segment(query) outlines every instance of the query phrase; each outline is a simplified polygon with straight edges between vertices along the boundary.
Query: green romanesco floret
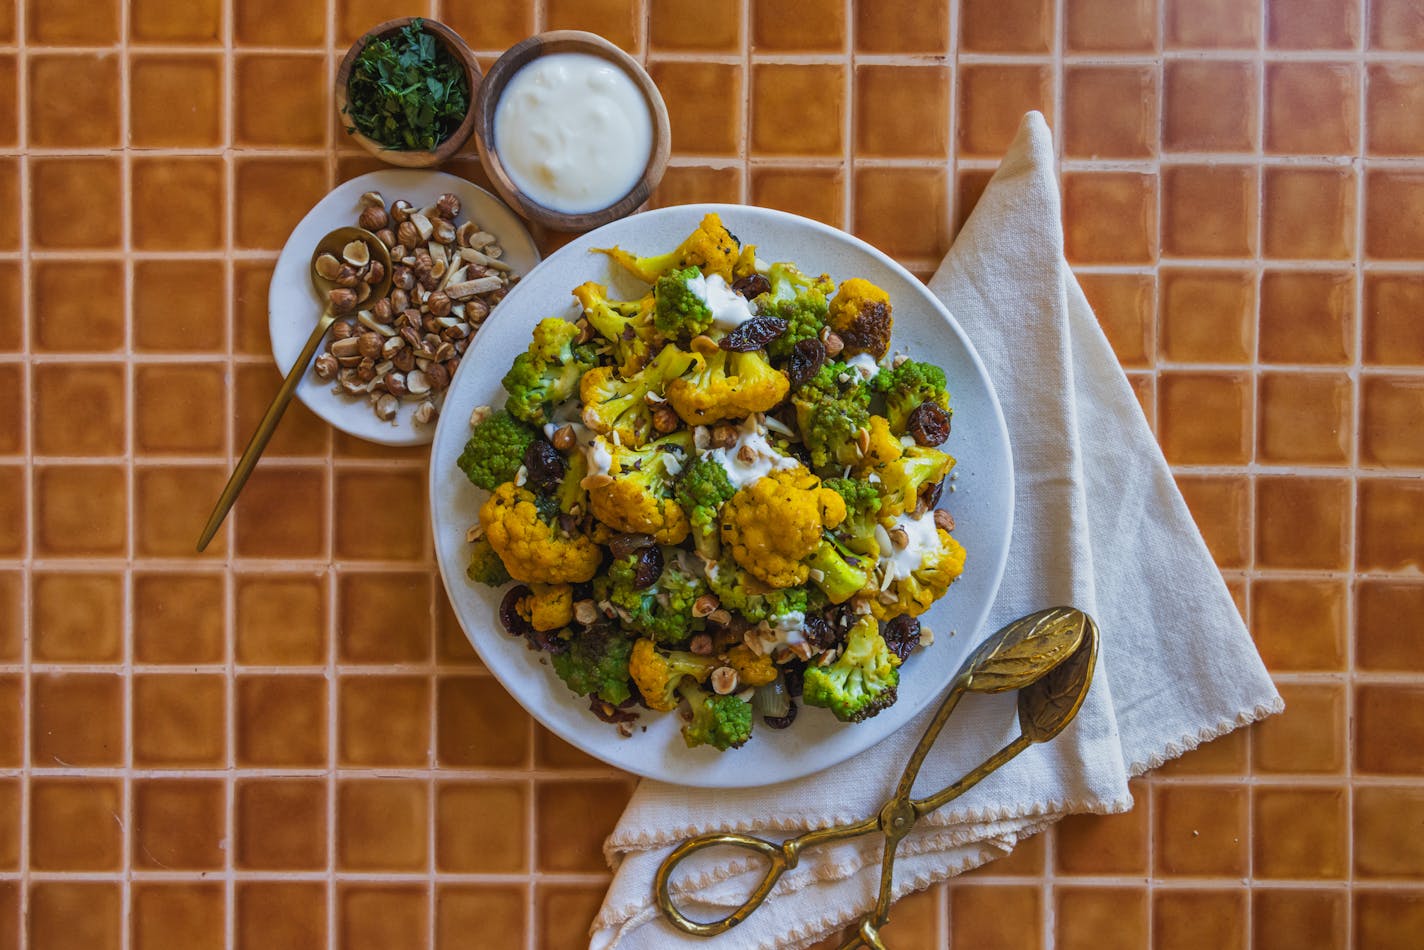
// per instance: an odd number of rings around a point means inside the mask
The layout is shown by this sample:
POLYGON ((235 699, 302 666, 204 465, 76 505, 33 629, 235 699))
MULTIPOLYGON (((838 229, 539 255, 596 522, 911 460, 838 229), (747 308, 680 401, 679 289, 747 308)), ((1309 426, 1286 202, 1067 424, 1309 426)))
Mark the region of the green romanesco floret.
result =
POLYGON ((767 347, 769 357, 778 361, 788 358, 797 342, 818 336, 828 321, 828 297, 834 290, 834 282, 826 275, 812 277, 803 273, 792 264, 779 262, 771 264, 766 273, 772 289, 754 300, 758 314, 777 317, 787 322, 787 330, 767 347))
POLYGON ((458 466, 476 486, 491 491, 501 483, 513 480, 522 462, 526 449, 539 437, 536 430, 514 418, 508 411, 502 409, 494 412, 475 426, 457 462, 458 466))
POLYGON ((677 707, 679 700, 678 687, 684 678, 690 678, 699 683, 705 682, 721 661, 712 656, 700 656, 681 650, 659 651, 652 639, 642 638, 634 643, 629 659, 628 670, 648 707, 656 711, 669 712, 677 707))
POLYGON ((729 559, 724 559, 707 571, 707 580, 711 591, 717 595, 721 606, 733 612, 739 613, 749 622, 773 621, 778 617, 794 612, 805 613, 808 607, 808 590, 804 587, 768 588, 729 559))
POLYGON ((858 478, 832 478, 824 480, 823 485, 840 494, 846 504, 847 516, 835 533, 849 551, 877 558, 880 552, 875 530, 877 526, 881 505, 880 487, 878 483, 858 478))
POLYGON ((668 339, 690 338, 706 331, 713 321, 713 315, 705 300, 705 289, 699 293, 699 286, 705 288, 705 279, 697 268, 689 267, 682 270, 671 271, 659 277, 654 286, 655 305, 653 318, 656 329, 668 339))
POLYGON ((634 642, 615 627, 604 625, 568 637, 568 650, 552 655, 551 662, 556 674, 575 693, 584 696, 595 696, 616 706, 627 700, 630 695, 629 658, 634 642))
POLYGON ((826 596, 832 604, 842 604, 868 585, 871 560, 855 554, 827 535, 820 543, 806 562, 810 568, 809 578, 826 596))
POLYGON ((666 398, 682 420, 690 425, 708 425, 728 419, 738 419, 773 408, 785 397, 790 385, 787 376, 773 367, 761 351, 735 352, 712 346, 700 355, 699 362, 689 372, 667 384, 666 398))
POLYGON ((511 578, 499 557, 486 538, 481 538, 473 542, 466 574, 472 581, 493 587, 499 587, 509 582, 511 578))
POLYGON ((882 369, 873 379, 872 387, 884 396, 886 403, 886 415, 892 429, 897 436, 905 433, 909 415, 924 402, 932 402, 949 414, 950 410, 945 373, 938 365, 922 361, 906 360, 898 365, 882 369))
POLYGON ((692 438, 688 430, 682 430, 638 448, 625 444, 609 446, 611 481, 589 494, 589 506, 595 518, 616 532, 650 534, 661 544, 674 545, 684 542, 690 530, 687 517, 674 498, 675 478, 692 453, 692 438))
POLYGON ((644 366, 661 338, 653 323, 654 298, 650 294, 633 301, 616 301, 608 299, 605 285, 590 281, 574 289, 573 294, 581 306, 585 319, 608 347, 621 375, 629 378, 644 366))
POLYGON ((920 490, 943 480, 955 463, 952 457, 934 448, 911 445, 893 460, 873 466, 869 471, 878 477, 882 501, 880 513, 881 518, 895 517, 916 509, 920 490))
POLYGON ((719 695, 707 692, 695 685, 690 685, 685 678, 679 685, 678 691, 689 704, 693 718, 682 726, 682 735, 689 749, 708 744, 720 751, 742 747, 750 738, 753 720, 751 703, 734 695, 719 695))
POLYGON ((842 722, 858 722, 876 715, 893 704, 897 697, 899 659, 887 646, 878 629, 878 623, 873 616, 864 616, 849 630, 842 654, 828 666, 807 666, 803 682, 803 700, 807 705, 827 708, 842 722))
POLYGON ((576 325, 561 319, 551 317, 536 323, 529 349, 517 357, 502 382, 508 396, 505 407, 515 417, 533 425, 542 425, 549 421, 549 410, 552 405, 562 402, 576 392, 580 378, 595 364, 595 355, 590 347, 574 343, 580 333, 576 325))
POLYGON ((853 464, 859 459, 856 440, 859 431, 868 426, 871 393, 859 374, 848 368, 844 363, 831 361, 827 363, 792 395, 792 400, 803 441, 810 451, 813 465, 818 468, 837 467, 853 464))
POLYGON ((620 248, 597 248, 592 250, 606 254, 636 277, 648 283, 653 283, 661 275, 671 270, 697 266, 704 274, 718 273, 730 283, 734 279, 733 272, 738 262, 740 251, 739 243, 727 230, 716 213, 708 213, 702 220, 697 228, 673 251, 666 254, 643 257, 636 256, 620 248))
POLYGON ((582 417, 585 425, 596 432, 607 435, 616 433, 623 445, 640 446, 653 435, 653 408, 648 401, 649 394, 661 396, 671 383, 696 364, 697 356, 668 344, 637 373, 629 378, 620 377, 613 366, 598 367, 585 373, 579 386, 580 398, 583 404, 582 417))
POLYGON ((684 468, 676 482, 674 496, 686 515, 690 525, 694 547, 707 560, 716 560, 720 553, 720 545, 717 519, 722 506, 734 495, 735 491, 722 464, 714 459, 704 456, 684 468))
POLYGON ((677 551, 669 548, 664 551, 664 569, 652 585, 640 589, 636 587, 636 569, 639 558, 637 554, 614 560, 605 572, 595 580, 595 595, 601 600, 606 600, 621 611, 620 615, 627 627, 662 644, 677 643, 706 628, 706 620, 693 616, 693 603, 707 592, 707 586, 700 576, 681 567, 677 551))

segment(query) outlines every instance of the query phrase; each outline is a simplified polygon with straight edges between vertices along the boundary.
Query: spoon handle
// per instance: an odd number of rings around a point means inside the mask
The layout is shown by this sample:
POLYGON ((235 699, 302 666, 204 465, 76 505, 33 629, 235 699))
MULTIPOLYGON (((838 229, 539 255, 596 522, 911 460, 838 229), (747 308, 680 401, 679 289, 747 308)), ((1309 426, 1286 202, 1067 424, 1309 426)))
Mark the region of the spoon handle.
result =
POLYGON ((197 552, 203 552, 218 531, 269 442, 297 387, 327 330, 335 319, 329 309, 323 313, 258 425, 223 490, 204 528, 197 545, 197 552))

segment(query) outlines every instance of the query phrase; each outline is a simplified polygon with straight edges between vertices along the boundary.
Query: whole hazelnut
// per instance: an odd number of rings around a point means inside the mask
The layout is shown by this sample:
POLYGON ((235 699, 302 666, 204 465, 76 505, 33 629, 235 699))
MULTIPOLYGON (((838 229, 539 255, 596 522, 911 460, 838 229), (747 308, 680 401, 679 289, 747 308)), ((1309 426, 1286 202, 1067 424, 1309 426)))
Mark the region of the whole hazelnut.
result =
POLYGON ((335 376, 339 368, 339 364, 336 358, 329 353, 323 353, 318 356, 314 363, 314 369, 318 377, 322 379, 329 379, 335 376))
POLYGON ((356 331, 351 323, 343 321, 338 321, 332 325, 331 334, 334 340, 339 340, 348 338, 354 335, 356 331))
POLYGON ((375 206, 369 206, 362 211, 358 219, 358 225, 368 231, 377 232, 386 227, 388 220, 387 212, 383 208, 375 206))
POLYGON ((393 307, 389 298, 384 298, 379 300, 372 306, 371 311, 372 317, 379 323, 385 325, 389 325, 394 317, 393 307))
POLYGON ((435 214, 448 220, 453 220, 460 212, 461 204, 458 196, 451 193, 444 193, 439 196, 435 203, 435 214))
POLYGON ((328 292, 329 305, 333 313, 339 315, 348 314, 355 309, 357 302, 357 296, 353 290, 342 287, 337 287, 328 292))
POLYGON ((441 391, 448 387, 450 380, 450 376, 444 365, 438 362, 432 364, 426 368, 425 373, 430 383, 432 390, 437 391, 441 391))
POLYGON ((373 260, 367 267, 365 281, 373 286, 381 284, 386 272, 385 267, 381 262, 373 260))
POLYGON ((398 287, 393 289, 388 298, 392 309, 396 313, 403 311, 409 307, 409 296, 407 290, 398 287))
POLYGON ((393 269, 392 277, 393 287, 406 291, 411 290, 415 285, 415 276, 411 268, 405 265, 396 265, 393 269))
POLYGON ((391 357, 393 365, 396 369, 402 372, 408 372, 414 368, 415 364, 415 356, 411 349, 408 347, 398 351, 391 357))
POLYGON ((415 225, 408 220, 400 222, 396 232, 398 242, 407 247, 413 246, 419 242, 419 234, 415 225))
POLYGON ((396 243, 396 237, 393 231, 388 227, 383 227, 376 232, 376 237, 388 248, 393 247, 396 243))
POLYGON ((357 375, 360 380, 367 383, 375 378, 374 360, 369 358, 362 358, 357 367, 357 375))
POLYGON ((427 300, 426 304, 431 314, 438 318, 447 316, 450 314, 452 303, 448 295, 443 291, 434 291, 427 300))
POLYGON ((386 374, 384 378, 385 386, 388 392, 396 396, 402 396, 406 394, 407 390, 404 372, 392 371, 386 374))
POLYGON ((381 355, 383 339, 379 334, 372 332, 360 333, 358 340, 358 351, 362 357, 373 359, 377 358, 381 355))
POLYGON ((356 268, 349 264, 342 264, 339 270, 335 281, 339 286, 351 288, 356 286, 360 281, 360 271, 356 268))
POLYGON ((402 223, 408 220, 414 209, 410 202, 404 199, 398 199, 391 205, 390 216, 397 223, 402 223))

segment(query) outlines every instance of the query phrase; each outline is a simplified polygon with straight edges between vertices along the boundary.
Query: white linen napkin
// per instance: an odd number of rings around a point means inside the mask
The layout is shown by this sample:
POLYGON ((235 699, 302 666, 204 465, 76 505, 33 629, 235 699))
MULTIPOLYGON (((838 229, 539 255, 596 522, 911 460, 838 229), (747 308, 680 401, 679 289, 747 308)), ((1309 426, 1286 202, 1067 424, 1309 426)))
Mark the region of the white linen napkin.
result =
MULTIPOLYGON (((1037 112, 1027 114, 1012 146, 930 286, 971 337, 995 384, 1008 424, 1015 464, 1015 520, 1005 579, 987 623, 989 631, 1042 607, 1066 604, 1086 610, 1099 624, 1102 644, 1094 684, 1077 719, 1056 740, 1030 749, 966 794, 920 822, 901 845, 894 875, 897 897, 986 862, 1066 814, 1129 810, 1128 778, 1284 707, 1179 492, 1120 366, 1064 258, 1059 196, 1049 129, 1037 112)), ((807 851, 765 904, 740 926, 711 939, 688 936, 665 923, 652 897, 653 874, 670 848, 691 835, 730 829, 777 838, 873 815, 888 798, 934 706, 894 735, 846 763, 801 780, 756 789, 711 791, 643 781, 604 848, 616 875, 591 933, 593 950, 660 948, 800 948, 856 920, 875 902, 882 838, 877 835, 807 851)), ((923 795, 949 784, 1017 734, 1013 695, 970 695, 961 703, 923 767, 915 792, 923 795)), ((764 865, 713 850, 683 865, 672 885, 685 912, 695 919, 719 919, 740 903, 764 865)))

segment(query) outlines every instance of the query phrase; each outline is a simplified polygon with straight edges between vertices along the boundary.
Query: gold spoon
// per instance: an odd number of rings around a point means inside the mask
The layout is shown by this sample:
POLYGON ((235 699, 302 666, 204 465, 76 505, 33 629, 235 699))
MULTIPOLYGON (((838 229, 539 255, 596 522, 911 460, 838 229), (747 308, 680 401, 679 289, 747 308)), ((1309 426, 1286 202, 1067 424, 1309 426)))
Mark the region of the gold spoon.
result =
POLYGON ((667 856, 655 876, 654 887, 659 908, 672 925, 692 935, 713 936, 736 926, 762 904, 784 872, 796 866, 802 851, 809 847, 880 831, 886 838, 876 907, 864 916, 858 931, 839 950, 862 948, 885 950, 877 931, 886 924, 892 898, 893 866, 896 847, 920 818, 956 798, 1034 743, 1047 741, 1059 734, 1079 711, 1091 684, 1098 644, 1096 623, 1083 611, 1062 607, 1039 611, 1014 621, 991 636, 964 662, 906 766, 895 795, 874 816, 853 824, 815 830, 779 843, 737 833, 711 833, 684 841, 667 856), (1021 734, 955 783, 926 798, 911 798, 915 777, 952 711, 966 692, 997 693, 1019 688, 1018 711, 1021 734), (670 885, 673 869, 691 854, 716 845, 744 848, 763 854, 771 864, 765 876, 742 905, 720 920, 703 923, 686 918, 671 900, 670 885))
MULTIPOLYGON (((263 416, 223 490, 197 544, 197 551, 202 552, 216 534, 271 438, 299 383, 327 331, 337 316, 329 301, 305 344, 263 416)), ((352 242, 361 241, 367 245, 370 261, 382 265, 382 279, 370 286, 370 294, 364 299, 373 302, 387 296, 392 278, 392 268, 388 249, 373 233, 353 226, 339 228, 327 234, 314 248, 309 267, 312 282, 323 299, 329 299, 329 292, 338 286, 335 281, 322 276, 317 270, 317 260, 327 253, 342 261, 344 248, 352 242)))

